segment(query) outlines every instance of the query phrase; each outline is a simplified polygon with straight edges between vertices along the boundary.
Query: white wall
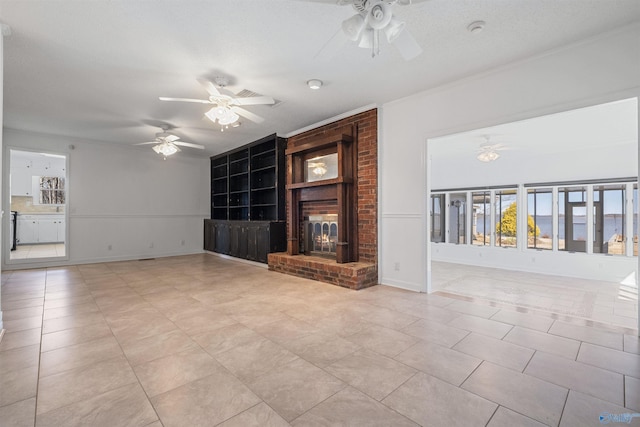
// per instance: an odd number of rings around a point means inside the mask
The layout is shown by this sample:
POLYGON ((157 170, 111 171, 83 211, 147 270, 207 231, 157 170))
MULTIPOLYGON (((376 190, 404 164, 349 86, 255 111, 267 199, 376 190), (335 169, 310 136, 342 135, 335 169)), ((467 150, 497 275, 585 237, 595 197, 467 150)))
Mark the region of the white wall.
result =
MULTIPOLYGON (((640 26, 634 25, 486 73, 383 105, 381 109, 380 150, 380 255, 379 266, 381 283, 417 290, 427 290, 427 261, 431 256, 426 237, 426 188, 428 184, 425 163, 426 141, 431 138, 524 119, 640 95, 640 59, 638 49, 640 26), (394 268, 399 261, 400 269, 394 268)), ((576 274, 588 264, 595 264, 582 258, 575 269, 553 272, 569 275, 576 274)), ((635 269, 638 263, 631 258, 628 268, 635 269)), ((550 271, 548 266, 541 270, 550 271)))
MULTIPOLYGON (((68 239, 69 259, 61 264, 74 264, 147 258, 197 253, 203 252, 203 220, 209 217, 209 159, 190 157, 182 152, 165 160, 149 148, 110 144, 15 130, 4 129, 5 158, 9 148, 36 150, 67 154, 69 158, 68 205, 68 239)), ((13 260, 8 264, 5 256, 3 260, 3 268, 26 268, 13 260)), ((6 173, 3 177, 3 191, 8 190, 6 173)), ((2 203, 7 211, 8 199, 5 195, 2 203)), ((8 223, 5 219, 2 229, 7 230, 8 223)), ((44 265, 56 265, 62 263, 48 263, 44 265)))
MULTIPOLYGON (((3 57, 4 59, 3 50, 4 36, 3 33, 0 37, 0 129, 3 129, 3 89, 4 85, 3 72, 3 57)), ((3 169, 2 165, 3 151, 3 146, 4 144, 2 132, 0 132, 0 176, 2 176, 3 169)), ((0 333, 3 329, 3 319, 1 295, 0 296, 0 333)), ((4 236, 4 227, 0 227, 0 243, 4 236)), ((0 200, 3 200, 4 190, 0 184, 0 200)), ((0 244, 0 259, 2 259, 3 253, 3 245, 0 244)), ((2 222, 4 222, 4 215, 2 215, 2 222)), ((1 26, 5 24, 0 24, 1 26)))

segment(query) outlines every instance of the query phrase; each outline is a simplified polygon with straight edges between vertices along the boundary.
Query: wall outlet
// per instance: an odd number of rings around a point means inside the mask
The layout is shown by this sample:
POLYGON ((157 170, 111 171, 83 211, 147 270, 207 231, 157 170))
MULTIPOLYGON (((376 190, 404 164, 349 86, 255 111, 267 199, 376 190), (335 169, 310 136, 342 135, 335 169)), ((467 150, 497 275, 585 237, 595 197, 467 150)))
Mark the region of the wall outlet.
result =
POLYGON ((154 244, 155 243, 151 242, 150 241, 149 248, 154 248, 154 244))
POLYGON ((399 262, 395 262, 394 265, 394 270, 396 271, 400 271, 400 264, 399 262))
POLYGON ((181 240, 181 246, 185 246, 185 240, 181 240))
POLYGON ((107 248, 110 252, 112 250, 112 246, 110 243, 107 247, 107 248))

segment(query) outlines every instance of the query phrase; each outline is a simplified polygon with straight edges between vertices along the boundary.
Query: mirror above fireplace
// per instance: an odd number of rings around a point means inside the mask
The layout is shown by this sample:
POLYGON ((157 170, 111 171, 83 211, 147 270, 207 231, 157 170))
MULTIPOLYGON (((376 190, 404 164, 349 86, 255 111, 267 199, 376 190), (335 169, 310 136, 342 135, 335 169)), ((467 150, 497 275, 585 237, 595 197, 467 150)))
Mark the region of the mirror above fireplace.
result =
POLYGON ((337 152, 329 154, 315 157, 305 160, 305 167, 304 165, 305 173, 305 182, 312 182, 329 179, 338 178, 338 157, 337 152))

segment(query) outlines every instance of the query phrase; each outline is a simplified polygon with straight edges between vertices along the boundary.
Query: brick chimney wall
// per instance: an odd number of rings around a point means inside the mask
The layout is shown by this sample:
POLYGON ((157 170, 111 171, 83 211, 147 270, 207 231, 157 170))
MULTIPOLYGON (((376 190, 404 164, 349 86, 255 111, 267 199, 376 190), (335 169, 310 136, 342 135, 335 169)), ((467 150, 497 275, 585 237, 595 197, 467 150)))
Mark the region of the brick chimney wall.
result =
POLYGON ((378 135, 377 130, 377 109, 372 109, 288 138, 288 148, 303 144, 313 138, 334 133, 347 134, 356 137, 357 149, 357 167, 356 180, 358 243, 358 262, 377 264, 377 208, 378 204, 377 195, 377 159, 378 155, 377 146, 378 135))

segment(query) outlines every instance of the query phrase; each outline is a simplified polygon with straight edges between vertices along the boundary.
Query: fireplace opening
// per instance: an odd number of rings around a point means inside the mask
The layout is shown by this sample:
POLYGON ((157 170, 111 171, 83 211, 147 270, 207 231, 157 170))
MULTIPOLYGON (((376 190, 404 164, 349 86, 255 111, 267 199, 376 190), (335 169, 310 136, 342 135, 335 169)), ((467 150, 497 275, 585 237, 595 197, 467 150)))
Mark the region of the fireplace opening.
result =
POLYGON ((324 215, 309 215, 304 222, 304 230, 303 234, 305 253, 309 255, 329 257, 336 258, 336 251, 338 239, 338 214, 326 214, 324 215))

